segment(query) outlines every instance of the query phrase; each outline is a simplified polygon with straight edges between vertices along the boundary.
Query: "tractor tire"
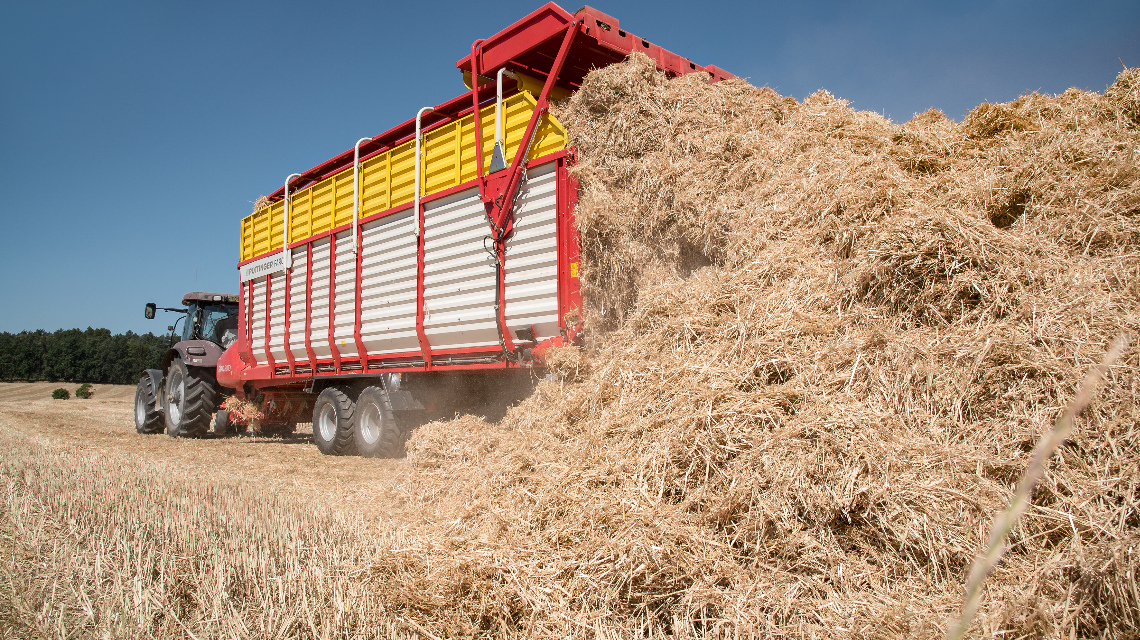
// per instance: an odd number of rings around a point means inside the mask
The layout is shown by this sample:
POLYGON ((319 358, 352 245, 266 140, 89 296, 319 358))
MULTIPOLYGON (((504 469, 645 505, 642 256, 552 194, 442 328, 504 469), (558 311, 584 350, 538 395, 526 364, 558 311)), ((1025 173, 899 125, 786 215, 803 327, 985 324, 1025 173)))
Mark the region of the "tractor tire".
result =
POLYGON ((162 432, 164 428, 163 414, 154 407, 160 389, 153 389, 153 383, 150 375, 144 375, 138 383, 135 396, 135 420, 136 432, 140 434, 154 434, 162 432))
POLYGON ((399 457, 403 452, 405 433, 395 417, 387 391, 379 386, 369 386, 357 398, 354 425, 354 438, 358 453, 364 457, 377 457, 390 458, 399 457))
POLYGON ((209 432, 212 419, 217 408, 219 397, 218 388, 214 372, 208 369, 199 367, 187 367, 180 358, 174 358, 167 371, 165 388, 163 396, 166 432, 170 437, 203 437, 209 432))
POLYGON ((338 387, 328 387, 319 394, 313 409, 313 439, 319 450, 326 455, 350 455, 356 452, 353 424, 353 418, 355 410, 355 402, 350 398, 345 389, 338 387))

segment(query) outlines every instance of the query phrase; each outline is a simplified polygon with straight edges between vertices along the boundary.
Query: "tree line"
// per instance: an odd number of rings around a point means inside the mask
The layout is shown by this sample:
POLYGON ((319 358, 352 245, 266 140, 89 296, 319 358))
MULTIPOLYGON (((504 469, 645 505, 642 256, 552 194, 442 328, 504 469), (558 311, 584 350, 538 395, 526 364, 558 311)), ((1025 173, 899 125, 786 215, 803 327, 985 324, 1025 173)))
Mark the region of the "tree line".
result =
POLYGON ((49 332, 42 330, 14 333, 0 332, 0 381, 50 381, 85 382, 101 384, 132 384, 137 382, 145 368, 159 368, 164 351, 163 337, 150 334, 136 334, 130 331, 123 334, 113 334, 107 329, 72 329, 49 332))

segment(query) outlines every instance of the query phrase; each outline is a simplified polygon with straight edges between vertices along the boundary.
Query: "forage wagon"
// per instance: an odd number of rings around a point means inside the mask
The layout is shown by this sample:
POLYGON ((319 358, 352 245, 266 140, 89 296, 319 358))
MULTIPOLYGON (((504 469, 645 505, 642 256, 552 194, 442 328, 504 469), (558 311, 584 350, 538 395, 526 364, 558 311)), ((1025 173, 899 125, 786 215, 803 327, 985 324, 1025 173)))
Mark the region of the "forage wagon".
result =
POLYGON ((577 341, 582 325, 578 240, 574 218, 577 184, 569 169, 575 158, 565 129, 549 111, 549 103, 572 95, 589 71, 643 52, 668 74, 707 73, 711 82, 732 76, 715 66, 702 66, 621 29, 618 20, 588 6, 572 14, 551 2, 487 39, 476 40, 457 65, 467 89, 449 102, 420 109, 415 116, 381 134, 360 138, 351 149, 306 171, 292 175, 240 224, 239 294, 201 302, 192 296, 186 328, 200 327, 208 319, 235 328, 232 344, 188 334, 171 346, 161 370, 146 372, 136 395, 136 428, 151 433, 162 424, 170 435, 204 435, 211 428, 220 432, 251 418, 282 429, 312 419, 315 444, 326 454, 395 455, 402 445, 410 415, 421 415, 457 394, 492 395, 543 364, 548 349, 577 341), (253 411, 214 411, 224 393, 253 411), (213 301, 224 317, 202 317, 213 301))

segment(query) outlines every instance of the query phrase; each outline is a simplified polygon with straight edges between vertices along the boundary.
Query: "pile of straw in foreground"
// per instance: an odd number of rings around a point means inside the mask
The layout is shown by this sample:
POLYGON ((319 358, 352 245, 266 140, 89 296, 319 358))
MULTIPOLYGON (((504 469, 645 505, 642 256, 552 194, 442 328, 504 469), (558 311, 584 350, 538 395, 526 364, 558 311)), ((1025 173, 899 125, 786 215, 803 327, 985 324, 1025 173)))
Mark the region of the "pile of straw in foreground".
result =
MULTIPOLYGON (((409 444, 418 496, 452 512, 450 528, 433 541, 398 550, 372 569, 396 609, 440 633, 595 636, 609 630, 641 634, 766 634, 802 637, 937 637, 960 605, 965 577, 996 512, 1004 508, 1035 444, 1118 333, 1140 330, 1140 70, 1125 70, 1103 95, 1072 90, 1056 97, 1031 94, 1008 104, 982 104, 958 124, 931 110, 900 126, 819 91, 802 102, 735 80, 709 85, 700 74, 668 80, 643 56, 593 73, 559 113, 577 147, 588 343, 585 350, 559 354, 560 381, 548 381, 497 425, 469 418, 423 426, 409 444)), ((1140 466, 1136 347, 1116 365, 1050 467, 986 589, 974 632, 1015 637, 1136 637, 1140 632, 1140 466)))

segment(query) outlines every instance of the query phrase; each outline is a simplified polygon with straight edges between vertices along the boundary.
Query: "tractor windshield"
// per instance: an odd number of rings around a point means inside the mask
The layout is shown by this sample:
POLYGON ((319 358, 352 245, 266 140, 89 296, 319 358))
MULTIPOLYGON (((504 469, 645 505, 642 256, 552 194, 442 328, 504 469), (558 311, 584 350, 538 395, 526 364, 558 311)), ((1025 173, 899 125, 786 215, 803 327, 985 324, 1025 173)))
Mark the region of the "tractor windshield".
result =
POLYGON ((228 348, 236 339, 238 323, 238 310, 236 304, 212 304, 201 307, 200 334, 201 338, 217 343, 224 348, 228 348))

